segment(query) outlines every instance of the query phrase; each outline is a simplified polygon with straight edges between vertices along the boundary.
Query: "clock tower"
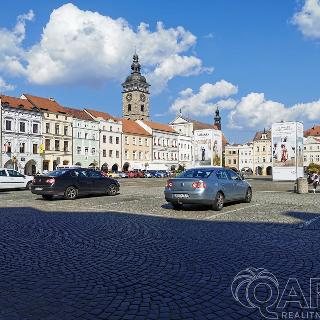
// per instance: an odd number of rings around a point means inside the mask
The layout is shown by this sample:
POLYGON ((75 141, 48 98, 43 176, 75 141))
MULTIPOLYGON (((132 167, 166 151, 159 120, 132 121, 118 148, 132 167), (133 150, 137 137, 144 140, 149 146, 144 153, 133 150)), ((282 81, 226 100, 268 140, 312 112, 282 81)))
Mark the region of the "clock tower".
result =
POLYGON ((139 59, 136 53, 133 56, 133 61, 131 65, 131 75, 128 76, 125 81, 122 85, 123 89, 122 94, 122 109, 123 117, 128 119, 137 120, 149 120, 149 88, 150 84, 148 84, 145 77, 141 75, 141 66, 139 63, 139 59))

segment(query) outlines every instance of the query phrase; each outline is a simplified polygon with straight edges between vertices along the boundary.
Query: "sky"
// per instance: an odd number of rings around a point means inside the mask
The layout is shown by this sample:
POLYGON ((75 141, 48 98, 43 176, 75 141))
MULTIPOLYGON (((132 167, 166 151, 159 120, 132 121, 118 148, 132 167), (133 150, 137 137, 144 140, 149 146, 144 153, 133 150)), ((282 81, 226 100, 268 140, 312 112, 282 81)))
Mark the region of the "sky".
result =
POLYGON ((152 120, 164 123, 172 121, 181 110, 183 115, 212 124, 216 107, 221 110, 223 131, 231 143, 240 143, 252 140, 255 132, 270 127, 274 121, 303 121, 305 129, 320 123, 320 83, 319 79, 320 63, 320 0, 206 0, 194 1, 174 0, 152 1, 148 0, 130 1, 93 0, 89 1, 35 1, 11 0, 3 3, 0 15, 0 93, 18 97, 24 93, 55 98, 60 104, 70 107, 95 109, 108 112, 116 116, 121 116, 121 84, 129 74, 134 50, 138 53, 143 72, 151 86, 150 112, 152 120))

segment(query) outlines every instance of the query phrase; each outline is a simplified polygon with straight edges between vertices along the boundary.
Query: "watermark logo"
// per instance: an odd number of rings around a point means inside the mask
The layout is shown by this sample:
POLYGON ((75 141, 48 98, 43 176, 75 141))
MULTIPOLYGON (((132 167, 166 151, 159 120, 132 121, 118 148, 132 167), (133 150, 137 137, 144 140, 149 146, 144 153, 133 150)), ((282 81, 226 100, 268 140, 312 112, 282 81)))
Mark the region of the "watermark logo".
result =
POLYGON ((320 278, 309 278, 308 288, 303 290, 297 278, 289 278, 284 286, 280 287, 277 277, 266 269, 262 268, 255 269, 251 267, 239 272, 234 278, 231 285, 231 291, 234 299, 244 307, 259 310, 260 314, 266 319, 320 319, 320 314, 319 310, 320 302, 320 278))

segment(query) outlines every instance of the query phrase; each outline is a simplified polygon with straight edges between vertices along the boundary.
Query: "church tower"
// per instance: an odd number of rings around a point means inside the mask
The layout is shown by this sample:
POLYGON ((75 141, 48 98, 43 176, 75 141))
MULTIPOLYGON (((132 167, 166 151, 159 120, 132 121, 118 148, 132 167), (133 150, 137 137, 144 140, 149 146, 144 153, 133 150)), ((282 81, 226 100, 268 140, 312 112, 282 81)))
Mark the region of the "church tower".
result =
POLYGON ((131 65, 131 75, 128 76, 125 81, 122 85, 123 89, 122 94, 122 109, 123 117, 128 119, 137 120, 149 120, 149 88, 150 84, 148 84, 145 77, 141 75, 141 66, 139 63, 139 59, 136 53, 133 56, 133 61, 131 65))
POLYGON ((221 129, 221 118, 220 113, 218 107, 217 108, 215 112, 214 123, 214 124, 220 131, 221 129))

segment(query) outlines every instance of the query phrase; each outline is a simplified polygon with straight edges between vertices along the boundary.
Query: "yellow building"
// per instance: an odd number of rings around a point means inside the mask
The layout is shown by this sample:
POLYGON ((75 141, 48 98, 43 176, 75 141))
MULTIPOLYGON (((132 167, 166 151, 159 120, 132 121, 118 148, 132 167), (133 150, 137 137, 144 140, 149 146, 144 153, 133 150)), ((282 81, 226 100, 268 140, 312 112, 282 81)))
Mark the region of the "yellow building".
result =
POLYGON ((256 132, 255 136, 253 140, 253 158, 254 170, 253 170, 255 175, 272 175, 272 157, 271 134, 271 130, 263 131, 256 132))
POLYGON ((54 99, 50 98, 50 99, 23 94, 21 98, 26 99, 33 105, 43 112, 43 138, 44 152, 42 153, 43 159, 43 170, 49 170, 47 171, 55 170, 57 166, 66 165, 72 165, 72 123, 73 119, 71 115, 67 113, 66 109, 57 103, 54 99))
POLYGON ((123 171, 133 170, 136 169, 141 170, 148 169, 149 163, 151 162, 152 140, 152 135, 143 128, 136 122, 132 120, 126 119, 118 119, 122 121, 123 139, 122 145, 123 149, 122 153, 123 157, 122 164, 123 162, 123 171))

